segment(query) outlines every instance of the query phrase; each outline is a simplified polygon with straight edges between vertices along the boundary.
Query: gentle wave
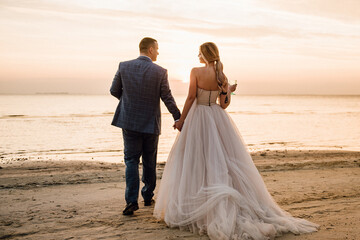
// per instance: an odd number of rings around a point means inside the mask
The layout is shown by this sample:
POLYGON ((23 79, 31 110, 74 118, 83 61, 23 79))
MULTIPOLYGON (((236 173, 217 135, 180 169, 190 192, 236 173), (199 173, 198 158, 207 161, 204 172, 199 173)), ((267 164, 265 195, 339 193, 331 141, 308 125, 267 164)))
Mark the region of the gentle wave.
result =
POLYGON ((56 153, 67 154, 82 154, 101 153, 121 152, 124 150, 120 149, 103 149, 93 150, 75 149, 50 149, 46 150, 19 150, 16 152, 7 153, 3 151, 0 152, 0 156, 3 157, 8 155, 19 154, 39 154, 37 153, 44 154, 52 154, 56 153))
POLYGON ((278 141, 280 142, 262 142, 255 144, 248 144, 248 146, 263 145, 281 145, 286 146, 284 145, 294 144, 299 145, 299 143, 294 141, 292 142, 288 141, 290 142, 278 141))
POLYGON ((4 115, 0 117, 0 119, 26 118, 62 118, 77 117, 81 118, 82 117, 97 117, 110 116, 114 115, 114 112, 105 112, 107 113, 97 114, 76 114, 58 115, 4 115))
MULTIPOLYGON (((305 115, 303 114, 310 115, 360 115, 360 111, 350 112, 315 112, 311 111, 293 112, 283 112, 279 111, 263 112, 240 111, 228 111, 229 114, 238 115, 305 115)), ((0 119, 29 118, 69 118, 74 117, 78 118, 95 117, 114 116, 114 112, 103 112, 105 113, 97 114, 78 114, 56 115, 26 115, 18 114, 8 115, 4 115, 0 116, 0 119)), ((168 112, 163 112, 162 115, 172 115, 168 112)))

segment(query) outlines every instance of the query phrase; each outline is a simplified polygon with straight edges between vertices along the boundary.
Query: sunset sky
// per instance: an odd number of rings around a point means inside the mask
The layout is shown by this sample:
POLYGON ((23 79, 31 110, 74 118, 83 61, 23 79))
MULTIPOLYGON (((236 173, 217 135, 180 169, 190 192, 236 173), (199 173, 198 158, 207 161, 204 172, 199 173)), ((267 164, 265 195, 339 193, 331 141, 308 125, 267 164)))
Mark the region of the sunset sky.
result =
POLYGON ((138 43, 145 36, 153 37, 159 41, 159 55, 157 63, 168 69, 169 77, 175 93, 185 92, 191 67, 201 66, 198 62, 198 48, 201 43, 211 41, 218 45, 225 72, 232 83, 237 80, 239 94, 360 94, 360 0, 224 0, 188 1, 141 0, 0 0, 0 93, 30 94, 40 92, 63 92, 87 94, 108 94, 112 79, 120 62, 138 57, 138 43))

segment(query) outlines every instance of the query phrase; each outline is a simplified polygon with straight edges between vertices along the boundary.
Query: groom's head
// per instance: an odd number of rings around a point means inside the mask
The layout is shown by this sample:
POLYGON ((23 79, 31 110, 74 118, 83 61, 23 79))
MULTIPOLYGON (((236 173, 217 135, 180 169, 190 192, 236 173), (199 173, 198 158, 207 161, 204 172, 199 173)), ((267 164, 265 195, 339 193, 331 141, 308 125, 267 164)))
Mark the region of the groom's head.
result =
POLYGON ((159 56, 158 49, 158 44, 156 40, 152 38, 146 37, 140 41, 139 48, 141 54, 150 57, 152 61, 156 61, 157 57, 158 54, 159 56))

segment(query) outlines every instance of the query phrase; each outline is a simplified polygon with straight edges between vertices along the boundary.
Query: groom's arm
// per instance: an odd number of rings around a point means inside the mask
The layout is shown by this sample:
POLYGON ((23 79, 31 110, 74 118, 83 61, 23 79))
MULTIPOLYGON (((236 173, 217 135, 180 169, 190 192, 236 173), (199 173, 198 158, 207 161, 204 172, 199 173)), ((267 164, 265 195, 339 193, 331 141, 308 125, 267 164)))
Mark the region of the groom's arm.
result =
POLYGON ((179 110, 173 97, 169 86, 167 70, 165 70, 164 74, 161 80, 160 92, 160 96, 161 98, 168 110, 172 115, 175 121, 179 119, 181 115, 179 110))
POLYGON ((120 99, 122 95, 122 84, 120 72, 120 63, 119 66, 112 83, 112 85, 110 89, 110 93, 115 97, 120 100, 120 99))

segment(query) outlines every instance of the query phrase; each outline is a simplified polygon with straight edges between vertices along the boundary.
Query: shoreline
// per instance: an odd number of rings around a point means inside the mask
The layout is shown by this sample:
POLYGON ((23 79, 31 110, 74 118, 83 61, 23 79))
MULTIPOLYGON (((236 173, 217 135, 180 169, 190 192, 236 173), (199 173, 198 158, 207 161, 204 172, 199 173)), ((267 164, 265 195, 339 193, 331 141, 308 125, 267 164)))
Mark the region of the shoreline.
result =
MULTIPOLYGON (((124 206, 125 172, 125 164, 88 161, 57 161, 19 161, 0 165, 0 198, 2 203, 0 209, 0 239, 145 239, 208 239, 208 237, 195 235, 189 232, 167 227, 163 221, 156 220, 152 215, 153 207, 144 207, 140 196, 139 203, 140 209, 131 217, 121 215, 124 206)), ((297 236, 288 233, 276 239, 282 240, 329 239, 355 239, 360 233, 356 223, 360 221, 360 152, 342 151, 288 150, 290 151, 264 151, 251 153, 255 164, 259 170, 269 191, 279 205, 294 216, 304 218, 322 225, 319 232, 297 236)), ((161 181, 161 176, 164 169, 165 163, 158 163, 157 168, 158 178, 155 196, 161 181)))

